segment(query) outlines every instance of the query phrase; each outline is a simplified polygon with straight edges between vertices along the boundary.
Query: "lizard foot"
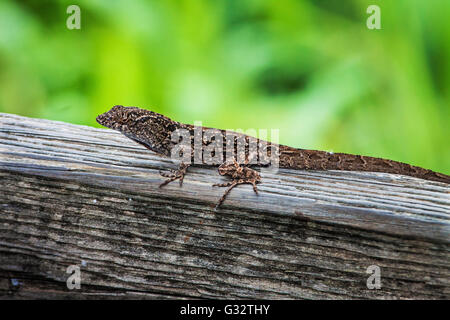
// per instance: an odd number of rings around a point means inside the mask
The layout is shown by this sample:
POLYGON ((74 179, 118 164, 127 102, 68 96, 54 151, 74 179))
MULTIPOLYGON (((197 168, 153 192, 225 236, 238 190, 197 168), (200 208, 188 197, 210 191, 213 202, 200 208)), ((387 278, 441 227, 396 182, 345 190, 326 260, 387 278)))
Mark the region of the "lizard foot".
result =
POLYGON ((160 172, 160 175, 164 177, 165 177, 169 178, 161 184, 160 183, 160 188, 175 180, 179 179, 180 183, 180 187, 181 187, 189 165, 183 163, 182 162, 177 170, 171 170, 171 173, 160 172))
POLYGON ((213 184, 213 186, 224 187, 229 187, 225 192, 218 202, 214 209, 216 209, 223 203, 226 197, 232 189, 236 186, 240 184, 252 184, 254 192, 258 195, 258 192, 256 184, 260 182, 261 178, 260 174, 256 171, 250 168, 244 166, 240 166, 235 159, 233 163, 225 163, 220 166, 218 170, 220 175, 226 175, 230 176, 233 180, 226 183, 220 184, 213 184))

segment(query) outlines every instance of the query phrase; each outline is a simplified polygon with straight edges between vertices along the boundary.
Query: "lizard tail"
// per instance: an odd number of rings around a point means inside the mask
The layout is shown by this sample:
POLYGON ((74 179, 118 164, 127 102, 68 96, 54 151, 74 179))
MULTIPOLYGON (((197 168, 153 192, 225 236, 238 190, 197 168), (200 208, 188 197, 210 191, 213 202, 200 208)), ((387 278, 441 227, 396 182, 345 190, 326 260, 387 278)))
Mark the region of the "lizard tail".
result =
POLYGON ((366 171, 369 172, 381 172, 405 175, 418 178, 446 183, 450 183, 450 176, 445 174, 404 163, 380 158, 341 153, 331 153, 323 151, 296 149, 283 146, 284 148, 280 149, 280 167, 299 169, 322 170, 366 171))
POLYGON ((351 170, 365 171, 378 172, 382 172, 405 175, 422 179, 434 181, 442 182, 450 184, 450 176, 445 174, 444 174, 420 167, 401 162, 379 158, 364 156, 354 155, 350 155, 354 158, 354 162, 352 164, 348 163, 350 167, 354 167, 356 168, 351 170))

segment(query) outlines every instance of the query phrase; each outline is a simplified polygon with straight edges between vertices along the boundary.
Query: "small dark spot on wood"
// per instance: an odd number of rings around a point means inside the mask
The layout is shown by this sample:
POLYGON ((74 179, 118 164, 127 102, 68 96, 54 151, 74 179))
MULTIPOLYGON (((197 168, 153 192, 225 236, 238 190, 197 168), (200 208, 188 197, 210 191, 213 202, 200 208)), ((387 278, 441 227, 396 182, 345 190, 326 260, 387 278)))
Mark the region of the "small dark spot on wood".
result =
POLYGON ((295 215, 301 219, 299 220, 309 221, 310 219, 309 217, 305 216, 305 214, 300 211, 294 211, 295 215))

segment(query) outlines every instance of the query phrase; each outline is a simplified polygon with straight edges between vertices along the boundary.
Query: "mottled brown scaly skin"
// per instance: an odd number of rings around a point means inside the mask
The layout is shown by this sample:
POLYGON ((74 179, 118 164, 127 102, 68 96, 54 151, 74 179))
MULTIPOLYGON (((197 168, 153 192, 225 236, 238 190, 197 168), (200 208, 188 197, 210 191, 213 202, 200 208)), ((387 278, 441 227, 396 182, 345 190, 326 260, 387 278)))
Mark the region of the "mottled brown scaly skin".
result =
POLYGON ((280 167, 295 169, 328 170, 362 171, 375 172, 381 172, 405 175, 423 179, 441 182, 450 183, 450 176, 430 170, 400 162, 380 158, 342 153, 332 153, 321 151, 297 149, 281 145, 280 148, 280 167))
MULTIPOLYGON (((279 145, 279 167, 302 170, 335 170, 381 172, 405 175, 428 180, 450 183, 450 176, 419 167, 386 159, 341 153, 331 153, 322 151, 298 149, 283 145, 279 145)), ((119 131, 131 139, 143 145, 147 148, 162 155, 169 156, 172 148, 175 144, 171 139, 172 132, 178 129, 188 129, 191 134, 191 143, 194 147, 194 126, 174 121, 163 115, 150 111, 134 107, 126 107, 118 105, 113 107, 110 111, 100 115, 96 119, 98 123, 109 128, 119 131)), ((233 180, 229 183, 221 184, 216 186, 229 187, 217 205, 216 208, 224 201, 226 196, 236 185, 245 183, 252 184, 255 192, 257 192, 256 184, 260 182, 261 178, 258 172, 254 170, 241 165, 235 161, 219 165, 219 174, 230 176, 233 180)), ((161 186, 178 179, 181 185, 189 165, 182 164, 178 170, 173 170, 171 174, 161 173, 168 178, 161 186)), ((236 136, 245 137, 246 141, 253 138, 236 133, 236 136)), ((249 156, 247 147, 244 166, 248 161, 249 156)), ((202 147, 206 146, 209 142, 203 141, 202 147)), ((192 161, 194 158, 194 148, 192 148, 192 161)), ((225 130, 219 130, 223 134, 225 138, 225 130)), ((202 127, 203 132, 210 128, 202 127)), ((224 151, 226 146, 224 137, 224 151)))
POLYGON ((131 139, 143 145, 153 151, 170 157, 170 150, 172 146, 171 139, 171 133, 178 128, 184 127, 181 123, 176 122, 160 114, 154 112, 133 107, 125 107, 117 105, 107 112, 100 115, 95 119, 98 123, 109 128, 119 131, 131 139))

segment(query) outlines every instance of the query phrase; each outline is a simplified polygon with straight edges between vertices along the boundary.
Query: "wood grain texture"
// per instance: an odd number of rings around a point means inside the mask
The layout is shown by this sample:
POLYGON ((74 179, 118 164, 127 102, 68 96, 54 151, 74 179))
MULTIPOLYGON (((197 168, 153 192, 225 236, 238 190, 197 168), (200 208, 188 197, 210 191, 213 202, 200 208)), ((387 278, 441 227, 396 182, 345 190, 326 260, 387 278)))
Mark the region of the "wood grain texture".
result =
POLYGON ((170 159, 162 158, 114 131, 0 113, 0 299, 32 298, 73 298, 80 299, 103 298, 251 298, 298 299, 373 299, 401 298, 450 299, 450 188, 448 184, 383 173, 330 171, 322 172, 280 169, 278 173, 263 172, 258 196, 248 184, 235 188, 218 211, 212 209, 224 190, 210 184, 228 181, 213 168, 190 167, 182 188, 176 183, 157 188, 163 180, 158 171, 177 167, 170 159), (81 290, 68 290, 66 268, 73 264, 81 266, 81 290), (370 264, 381 267, 381 290, 369 290, 366 285, 370 264))

